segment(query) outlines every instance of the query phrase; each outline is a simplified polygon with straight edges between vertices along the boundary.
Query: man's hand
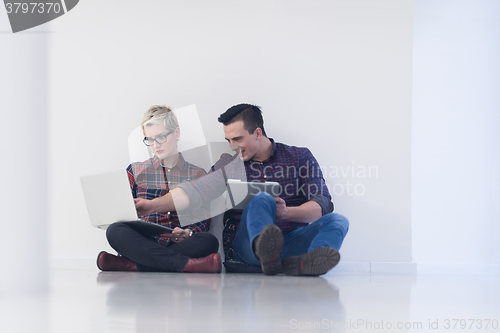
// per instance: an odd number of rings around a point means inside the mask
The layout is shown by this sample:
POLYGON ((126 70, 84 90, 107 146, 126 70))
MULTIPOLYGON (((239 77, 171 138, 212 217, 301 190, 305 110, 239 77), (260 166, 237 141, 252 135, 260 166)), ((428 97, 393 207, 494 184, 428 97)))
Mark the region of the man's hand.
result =
POLYGON ((175 227, 172 233, 168 233, 162 234, 162 236, 167 237, 169 237, 172 242, 177 243, 178 243, 190 237, 190 230, 188 229, 184 229, 177 227, 175 227))
POLYGON ((281 219, 286 220, 291 222, 308 223, 313 222, 318 219, 322 216, 321 207, 317 202, 313 201, 309 201, 299 206, 291 207, 286 206, 286 202, 282 199, 278 197, 275 198, 277 207, 277 211, 276 215, 277 219, 281 219))
POLYGON ((286 203, 282 198, 278 197, 275 197, 275 199, 277 207, 277 211, 276 215, 277 219, 281 219, 286 220, 288 216, 288 206, 287 208, 286 203))
POLYGON ((151 214, 155 212, 154 205, 153 201, 151 200, 140 198, 136 198, 134 199, 135 207, 139 216, 146 216, 151 214))

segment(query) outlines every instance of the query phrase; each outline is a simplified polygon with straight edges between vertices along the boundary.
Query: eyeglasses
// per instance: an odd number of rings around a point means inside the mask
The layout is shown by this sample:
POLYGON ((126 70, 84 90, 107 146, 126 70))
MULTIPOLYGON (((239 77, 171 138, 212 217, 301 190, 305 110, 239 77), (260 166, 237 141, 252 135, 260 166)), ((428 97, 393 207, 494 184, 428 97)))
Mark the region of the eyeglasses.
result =
POLYGON ((162 144, 166 142, 167 141, 167 137, 174 131, 169 131, 167 134, 158 136, 159 137, 153 138, 144 137, 143 142, 146 146, 150 146, 154 145, 155 140, 158 144, 162 144))

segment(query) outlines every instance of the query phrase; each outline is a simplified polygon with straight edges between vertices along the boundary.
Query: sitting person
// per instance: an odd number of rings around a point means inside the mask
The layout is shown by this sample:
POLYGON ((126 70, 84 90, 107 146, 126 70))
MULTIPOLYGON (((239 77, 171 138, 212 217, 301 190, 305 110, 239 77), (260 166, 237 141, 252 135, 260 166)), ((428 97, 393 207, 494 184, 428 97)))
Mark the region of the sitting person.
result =
MULTIPOLYGON (((260 268, 266 276, 282 273, 289 275, 323 275, 338 264, 340 257, 339 250, 348 231, 349 223, 345 217, 333 212, 333 204, 319 165, 309 149, 291 146, 277 142, 267 137, 260 108, 249 104, 239 104, 230 108, 218 118, 219 122, 223 123, 225 138, 243 162, 246 178, 250 181, 270 181, 277 182, 283 187, 279 197, 274 198, 269 194, 262 192, 256 195, 244 210, 231 210, 225 213, 224 243, 228 243, 231 251, 226 251, 235 259, 257 269, 260 268)), ((225 154, 212 168, 211 173, 194 181, 182 183, 177 188, 163 196, 159 196, 152 200, 136 200, 137 212, 167 211, 198 207, 211 200, 224 190, 225 179, 240 179, 237 168, 230 167, 236 157, 225 154)))
MULTIPOLYGON (((173 232, 155 236, 144 236, 125 223, 113 223, 108 228, 106 234, 109 243, 121 256, 116 256, 103 251, 97 256, 97 267, 103 271, 175 272, 221 273, 221 261, 218 252, 219 243, 216 237, 208 232, 210 221, 208 208, 205 206, 199 209, 185 212, 183 217, 174 212, 152 212, 140 218, 173 228, 173 232), (189 219, 192 223, 181 229, 179 219, 189 219)), ((154 152, 154 157, 144 162, 132 163, 127 169, 130 184, 135 202, 141 199, 153 199, 164 195, 182 183, 202 176, 206 173, 203 169, 188 163, 178 151, 177 142, 180 137, 180 130, 176 116, 167 106, 153 106, 145 113, 142 124, 142 128, 145 136, 143 141, 154 152)))

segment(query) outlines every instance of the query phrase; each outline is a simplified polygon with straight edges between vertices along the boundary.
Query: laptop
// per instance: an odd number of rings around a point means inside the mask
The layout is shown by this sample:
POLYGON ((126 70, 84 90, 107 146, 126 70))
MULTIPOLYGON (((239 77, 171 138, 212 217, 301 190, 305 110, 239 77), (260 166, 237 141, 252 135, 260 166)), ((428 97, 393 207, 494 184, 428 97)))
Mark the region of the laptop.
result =
POLYGON ((118 222, 124 222, 129 224, 136 230, 142 234, 147 235, 155 235, 173 232, 173 229, 165 226, 139 219, 138 217, 129 183, 128 175, 126 170, 120 170, 97 174, 79 177, 86 203, 91 225, 97 228, 105 230, 113 223, 118 222))

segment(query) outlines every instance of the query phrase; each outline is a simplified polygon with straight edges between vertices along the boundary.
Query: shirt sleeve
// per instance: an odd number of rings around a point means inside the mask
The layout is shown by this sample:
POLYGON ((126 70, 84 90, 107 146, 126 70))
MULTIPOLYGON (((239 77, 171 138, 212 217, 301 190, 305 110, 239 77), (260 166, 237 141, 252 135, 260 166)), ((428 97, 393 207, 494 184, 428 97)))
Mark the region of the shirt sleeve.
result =
POLYGON ((194 233, 202 232, 206 232, 209 231, 210 223, 210 218, 207 218, 207 219, 187 226, 185 229, 189 229, 190 230, 194 233))
POLYGON ((138 186, 135 180, 135 177, 133 171, 132 164, 130 164, 127 168, 127 173, 133 197, 133 198, 137 198, 138 196, 138 186))
POLYGON ((333 212, 334 207, 332 202, 331 197, 322 174, 322 172, 319 164, 309 149, 303 148, 300 159, 302 168, 299 168, 300 172, 300 179, 303 184, 306 194, 308 200, 317 202, 320 206, 322 210, 322 215, 333 212))
POLYGON ((189 209, 197 209, 217 198, 223 194, 226 190, 226 182, 222 170, 224 168, 228 178, 236 178, 238 172, 241 172, 238 167, 233 165, 234 158, 228 154, 224 154, 221 158, 211 170, 209 173, 202 177, 192 181, 183 183, 178 186, 184 190, 190 199, 189 209))

